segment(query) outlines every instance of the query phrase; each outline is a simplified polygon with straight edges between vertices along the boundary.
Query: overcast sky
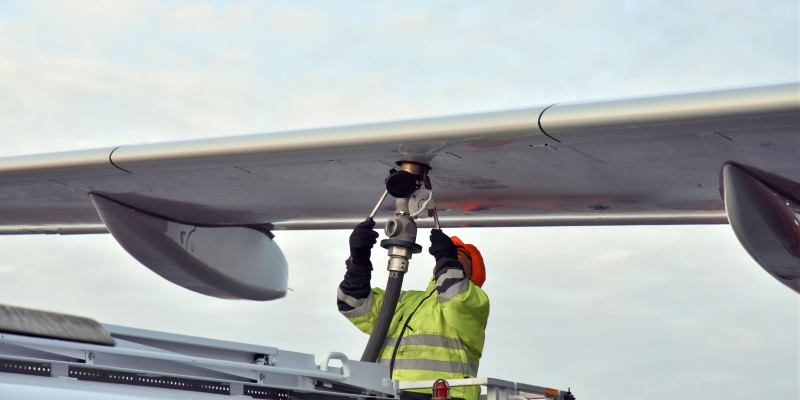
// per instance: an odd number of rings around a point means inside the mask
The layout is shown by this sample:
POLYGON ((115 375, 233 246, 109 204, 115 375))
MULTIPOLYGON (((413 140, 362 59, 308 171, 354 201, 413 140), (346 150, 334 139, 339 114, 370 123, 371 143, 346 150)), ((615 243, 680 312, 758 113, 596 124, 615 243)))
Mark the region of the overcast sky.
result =
MULTIPOLYGON (((798 80, 798 1, 650 1, 399 2, 289 1, 282 2, 0 1, 0 156, 224 135, 630 95, 798 80)), ((446 231, 480 247, 488 264, 486 288, 492 305, 480 375, 558 388, 572 387, 579 399, 798 398, 800 343, 798 295, 771 278, 746 254, 727 225, 720 226, 454 229, 446 231)), ((109 235, 0 237, 0 303, 88 316, 107 323, 253 343, 316 354, 340 350, 357 360, 368 338, 337 313, 333 294, 343 274, 349 231, 279 232, 276 238, 290 263, 290 294, 286 299, 264 303, 220 300, 199 295, 165 281, 132 259, 109 235)), ((404 288, 424 288, 434 261, 426 254, 413 257, 404 288)), ((374 286, 385 286, 385 254, 374 251, 374 286)))

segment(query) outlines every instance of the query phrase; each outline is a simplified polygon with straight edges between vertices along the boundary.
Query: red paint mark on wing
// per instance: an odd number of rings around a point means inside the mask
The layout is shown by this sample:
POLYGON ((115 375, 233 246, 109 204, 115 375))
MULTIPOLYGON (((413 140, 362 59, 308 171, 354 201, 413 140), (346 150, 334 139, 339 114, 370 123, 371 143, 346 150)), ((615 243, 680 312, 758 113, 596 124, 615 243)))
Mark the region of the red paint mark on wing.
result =
POLYGON ((504 139, 506 140, 501 140, 485 142, 474 144, 467 145, 464 147, 471 149, 476 148, 480 149, 495 148, 514 142, 510 139, 504 139))

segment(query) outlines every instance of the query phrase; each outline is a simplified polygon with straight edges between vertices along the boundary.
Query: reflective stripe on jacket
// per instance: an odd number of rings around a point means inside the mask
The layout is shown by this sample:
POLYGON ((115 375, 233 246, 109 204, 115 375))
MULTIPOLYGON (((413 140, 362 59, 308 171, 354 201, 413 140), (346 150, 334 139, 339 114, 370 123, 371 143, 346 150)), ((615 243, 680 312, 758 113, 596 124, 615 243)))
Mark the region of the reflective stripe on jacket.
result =
MULTIPOLYGON (((407 291, 402 293, 378 362, 389 365, 397 345, 392 378, 402 382, 476 377, 485 339, 485 329, 489 312, 489 300, 485 293, 466 278, 458 261, 446 259, 437 264, 436 274, 430 281, 426 291, 407 291)), ((371 333, 383 300, 384 289, 372 288, 368 293, 358 290, 367 276, 361 275, 355 281, 347 276, 340 286, 337 295, 340 312, 365 333, 371 333)), ((480 387, 451 388, 451 396, 472 400, 477 399, 480 392, 480 387)), ((359 272, 358 267, 348 264, 348 275, 354 270, 359 272)), ((432 393, 428 390, 414 390, 425 393, 432 393)))

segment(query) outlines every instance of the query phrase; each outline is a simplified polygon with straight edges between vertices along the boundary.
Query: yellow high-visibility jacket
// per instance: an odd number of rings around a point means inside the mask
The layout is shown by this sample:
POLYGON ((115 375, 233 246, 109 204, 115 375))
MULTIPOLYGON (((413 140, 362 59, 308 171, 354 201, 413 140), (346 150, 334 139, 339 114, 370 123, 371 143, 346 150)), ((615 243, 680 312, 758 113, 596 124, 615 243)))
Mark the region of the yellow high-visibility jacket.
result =
MULTIPOLYGON (((489 313, 489 301, 485 292, 467 279, 458 261, 443 259, 437 265, 436 272, 425 291, 402 291, 385 343, 379 355, 379 363, 389 364, 397 345, 392 378, 403 382, 441 379, 456 379, 476 377, 485 341, 485 330, 489 313)), ((358 290, 368 278, 357 284, 349 283, 347 275, 338 292, 338 301, 340 312, 362 331, 371 334, 384 297, 384 289, 358 290)), ((451 388, 451 396, 471 400, 476 400, 480 392, 480 386, 451 388)), ((431 389, 422 389, 415 392, 431 393, 431 389)))

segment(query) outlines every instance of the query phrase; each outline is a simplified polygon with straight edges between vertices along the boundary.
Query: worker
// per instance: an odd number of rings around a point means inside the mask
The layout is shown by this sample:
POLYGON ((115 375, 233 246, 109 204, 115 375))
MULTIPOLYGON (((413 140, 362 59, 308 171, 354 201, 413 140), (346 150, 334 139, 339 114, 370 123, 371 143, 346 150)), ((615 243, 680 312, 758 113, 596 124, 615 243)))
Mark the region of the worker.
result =
MULTIPOLYGON (((450 238, 440 230, 433 229, 430 236, 431 244, 428 252, 437 260, 426 291, 405 291, 401 293, 384 345, 380 352, 378 362, 389 365, 392 377, 400 382, 471 378, 476 377, 485 339, 485 329, 489 313, 489 299, 481 288, 485 280, 485 271, 481 255, 475 247, 464 243, 456 237, 450 238)), ((371 250, 379 235, 374 229, 375 222, 369 219, 355 226, 349 240, 351 257, 346 261, 347 272, 338 289, 337 302, 339 311, 364 333, 371 334, 383 301, 384 289, 370 287, 372 265, 370 259, 371 250)), ((477 400, 480 393, 480 386, 450 388, 452 399, 477 400)), ((431 389, 402 391, 400 399, 419 400, 432 398, 431 389)))

